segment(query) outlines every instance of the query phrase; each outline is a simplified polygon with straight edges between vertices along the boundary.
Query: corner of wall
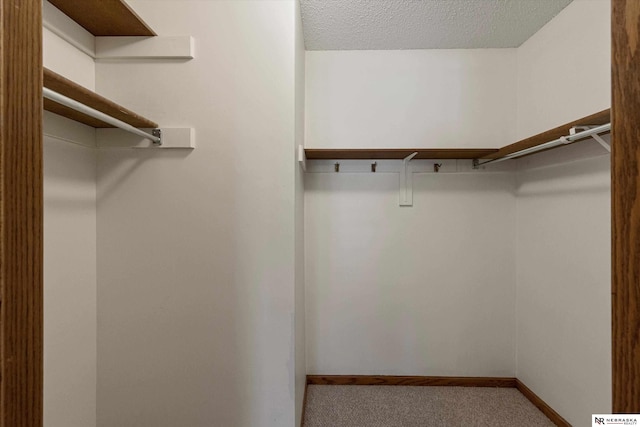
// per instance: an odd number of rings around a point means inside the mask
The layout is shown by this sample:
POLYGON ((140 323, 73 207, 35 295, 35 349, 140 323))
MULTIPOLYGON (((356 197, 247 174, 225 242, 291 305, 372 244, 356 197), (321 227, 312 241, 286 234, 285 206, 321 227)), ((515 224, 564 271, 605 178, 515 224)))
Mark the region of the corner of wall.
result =
POLYGON ((305 287, 304 224, 304 173, 297 161, 297 151, 299 144, 304 146, 305 126, 305 59, 306 53, 305 48, 300 6, 299 2, 295 0, 295 9, 294 13, 295 25, 295 129, 294 159, 296 171, 295 186, 295 360, 295 401, 295 415, 296 425, 302 425, 304 413, 304 398, 306 386, 306 361, 305 320, 306 316, 305 305, 305 287))
MULTIPOLYGON (((517 161, 516 237, 516 376, 570 422, 579 425, 587 422, 590 413, 609 413, 609 389, 599 385, 608 383, 609 373, 606 351, 592 348, 592 342, 609 342, 609 310, 602 311, 599 306, 610 297, 609 278, 610 237, 608 228, 610 209, 608 159, 591 149, 588 142, 568 146, 517 161)), ((610 107, 610 23, 607 0, 572 2, 544 27, 517 49, 517 133, 518 140, 610 107)))
POLYGON ((517 138, 521 139, 565 123, 610 107, 611 103, 610 96, 610 5, 608 0, 594 0, 590 1, 573 1, 547 24, 520 46, 517 50, 517 94, 518 98, 517 105, 517 138))

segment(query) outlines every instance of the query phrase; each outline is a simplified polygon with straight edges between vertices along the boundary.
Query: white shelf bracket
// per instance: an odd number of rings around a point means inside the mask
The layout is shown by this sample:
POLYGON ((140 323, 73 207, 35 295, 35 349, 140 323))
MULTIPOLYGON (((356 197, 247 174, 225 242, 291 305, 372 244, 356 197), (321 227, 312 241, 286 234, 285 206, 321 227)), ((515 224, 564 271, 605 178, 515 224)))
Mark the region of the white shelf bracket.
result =
MULTIPOLYGON (((604 148, 610 153, 611 149, 610 144, 605 141, 599 134, 595 133, 590 136, 595 140, 604 148)), ((600 125, 590 125, 586 126, 575 126, 570 129, 570 135, 573 135, 580 131, 590 130, 591 129, 596 128, 600 125)))
POLYGON ((594 139, 604 148, 605 148, 610 154, 611 150, 610 144, 605 141, 601 136, 597 134, 594 134, 590 136, 594 139))
POLYGON ((308 171, 307 170, 307 161, 306 156, 303 145, 299 145, 298 148, 298 161, 304 172, 308 171))
POLYGON ((195 149, 194 132, 192 128, 164 128, 151 129, 152 136, 159 138, 160 144, 155 141, 150 141, 144 137, 139 136, 116 128, 100 128, 95 130, 96 142, 97 149, 121 149, 125 148, 134 149, 146 149, 150 148, 159 149, 195 149))
POLYGON ((401 168, 399 176, 400 182, 399 206, 413 206, 413 176, 410 165, 410 161, 419 153, 415 152, 403 159, 401 168))

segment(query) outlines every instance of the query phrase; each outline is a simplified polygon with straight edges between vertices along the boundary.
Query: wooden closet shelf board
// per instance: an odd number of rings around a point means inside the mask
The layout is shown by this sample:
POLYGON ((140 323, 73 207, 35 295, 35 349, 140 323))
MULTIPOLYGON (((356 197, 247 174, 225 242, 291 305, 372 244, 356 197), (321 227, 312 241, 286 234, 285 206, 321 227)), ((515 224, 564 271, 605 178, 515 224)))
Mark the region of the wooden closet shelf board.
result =
POLYGON ((51 5, 52 4, 84 28, 95 36, 155 36, 156 34, 123 0, 50 0, 51 5))
MULTIPOLYGON (((45 68, 44 71, 44 87, 48 88, 58 93, 111 116, 138 128, 157 128, 158 124, 135 113, 51 71, 45 68)), ((111 128, 113 126, 64 106, 47 99, 44 99, 44 109, 49 111, 96 128, 111 128)))
POLYGON ((506 146, 494 153, 482 158, 491 159, 500 158, 513 153, 549 142, 556 140, 562 136, 568 136, 571 128, 575 126, 586 125, 600 125, 610 123, 611 119, 610 108, 597 113, 575 120, 552 129, 522 140, 506 146))
POLYGON ((416 159, 494 159, 503 157, 509 154, 540 145, 570 134, 570 129, 575 126, 586 125, 602 125, 610 122, 611 118, 610 108, 599 112, 573 121, 498 149, 462 149, 458 148, 448 149, 327 149, 316 149, 308 148, 304 150, 307 160, 330 159, 402 159, 417 151, 416 159))
POLYGON ((498 151, 497 149, 305 149, 305 154, 308 160, 321 159, 403 159, 415 152, 419 152, 414 159, 472 159, 486 157, 498 151))

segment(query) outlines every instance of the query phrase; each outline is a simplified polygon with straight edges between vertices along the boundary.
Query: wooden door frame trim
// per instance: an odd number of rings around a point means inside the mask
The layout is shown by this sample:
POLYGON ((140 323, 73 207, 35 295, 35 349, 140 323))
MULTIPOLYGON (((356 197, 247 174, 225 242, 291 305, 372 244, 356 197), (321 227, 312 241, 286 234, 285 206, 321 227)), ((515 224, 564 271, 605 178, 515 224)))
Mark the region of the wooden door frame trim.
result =
POLYGON ((640 2, 636 0, 611 0, 612 65, 612 153, 611 157, 612 201, 612 344, 612 413, 640 413, 640 130, 637 125, 640 109, 640 2))
POLYGON ((0 302, 0 427, 41 427, 43 422, 43 241, 42 99, 42 0, 0 0, 0 302))

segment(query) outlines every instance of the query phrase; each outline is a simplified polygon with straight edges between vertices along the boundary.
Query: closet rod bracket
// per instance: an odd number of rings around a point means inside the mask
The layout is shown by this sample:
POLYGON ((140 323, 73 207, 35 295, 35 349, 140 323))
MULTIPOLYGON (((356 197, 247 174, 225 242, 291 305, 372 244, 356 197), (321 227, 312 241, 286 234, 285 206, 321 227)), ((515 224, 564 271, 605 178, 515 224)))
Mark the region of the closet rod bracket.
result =
MULTIPOLYGON (((582 125, 580 126, 573 126, 570 130, 570 135, 574 135, 581 131, 585 131, 596 128, 600 125, 582 125)), ((598 134, 594 133, 595 134, 589 135, 610 153, 611 149, 610 144, 606 141, 598 134)))
POLYGON ((152 130, 152 135, 158 138, 158 141, 154 140, 153 143, 154 146, 162 146, 162 131, 160 128, 156 128, 152 130))

